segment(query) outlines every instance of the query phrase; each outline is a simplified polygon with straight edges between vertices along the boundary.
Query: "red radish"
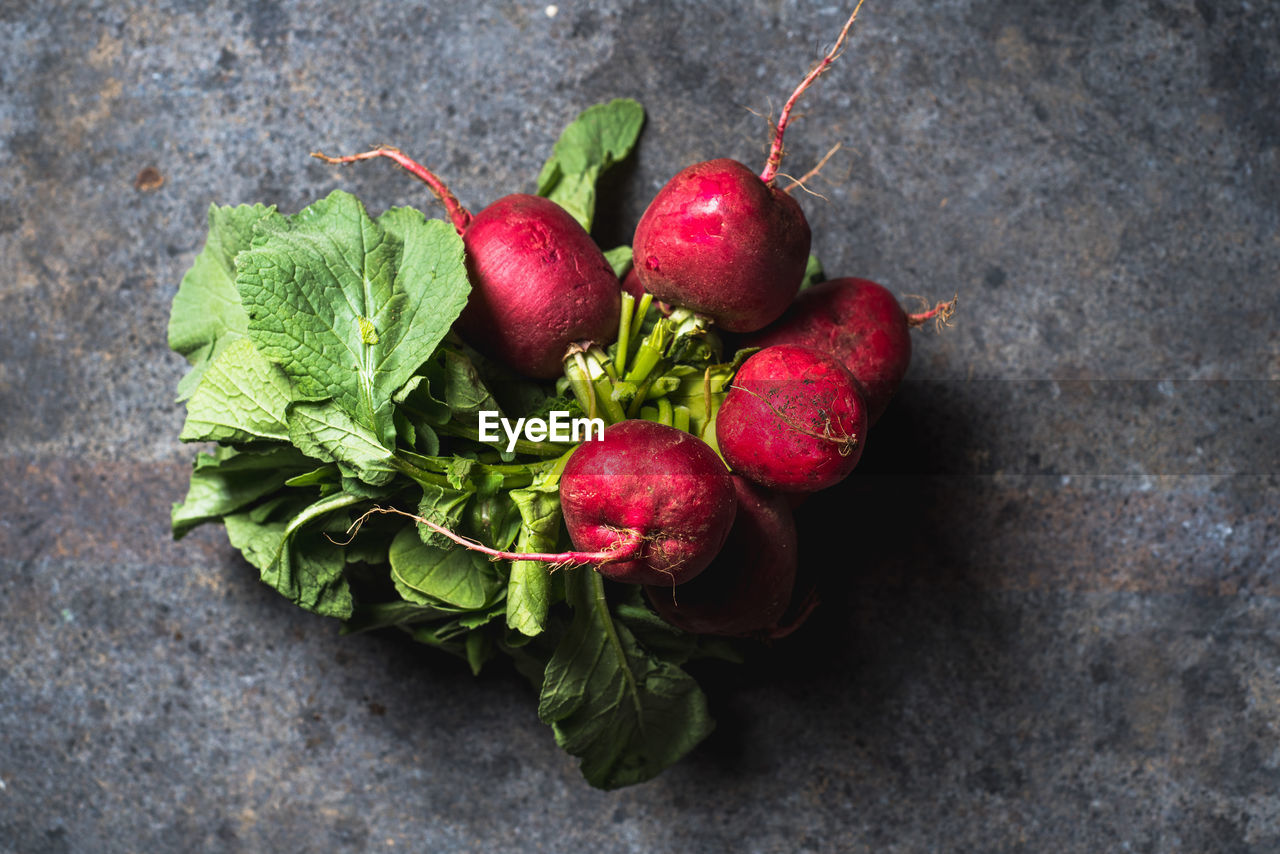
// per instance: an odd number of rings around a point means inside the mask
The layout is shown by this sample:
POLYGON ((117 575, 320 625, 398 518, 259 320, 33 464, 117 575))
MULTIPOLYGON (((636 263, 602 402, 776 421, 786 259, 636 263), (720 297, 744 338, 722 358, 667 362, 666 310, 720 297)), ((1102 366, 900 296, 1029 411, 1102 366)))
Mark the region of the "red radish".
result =
POLYGON ((725 546, 709 567, 694 580, 674 590, 667 586, 646 587, 647 595, 657 613, 676 628, 695 633, 740 636, 774 633, 789 605, 797 571, 797 534, 794 519, 785 496, 754 485, 742 477, 734 476, 733 482, 737 498, 737 515, 725 546))
POLYGON ((811 241, 810 228, 799 205, 774 183, 783 153, 782 141, 792 110, 800 95, 832 63, 858 14, 856 7, 840 34, 835 46, 793 92, 780 113, 766 167, 758 177, 744 164, 726 158, 694 164, 676 174, 654 198, 640 220, 633 239, 634 265, 644 289, 657 299, 708 316, 726 331, 753 332, 777 318, 794 298, 803 280, 811 241))
POLYGON ((645 292, 638 275, 633 265, 621 280, 621 287, 623 291, 629 294, 638 301, 642 298, 645 292))
POLYGON ((908 315, 892 294, 879 284, 865 279, 842 278, 821 283, 804 291, 777 322, 744 340, 744 346, 769 347, 784 344, 812 347, 834 355, 856 379, 863 394, 869 426, 878 420, 907 370, 911 354, 910 329, 932 319, 946 320, 954 309, 954 302, 940 303, 930 311, 908 315))
POLYGON ((765 486, 783 491, 812 492, 829 487, 844 479, 856 465, 861 454, 867 424, 866 411, 854 378, 834 357, 813 348, 781 345, 767 348, 751 356, 738 371, 716 417, 716 437, 719 450, 734 472, 765 486))
POLYGON ((721 460, 707 444, 688 433, 655 422, 630 420, 608 426, 601 439, 585 442, 572 453, 561 475, 559 492, 566 528, 578 551, 555 553, 525 553, 497 550, 457 534, 428 519, 393 508, 373 508, 352 525, 353 532, 372 513, 394 513, 408 517, 464 547, 497 559, 535 561, 558 565, 589 564, 607 578, 626 583, 675 585, 684 583, 703 571, 719 552, 733 524, 737 503, 732 478, 721 460))
POLYGON ((615 581, 671 587, 692 580, 710 564, 725 541, 734 520, 736 500, 731 476, 722 461, 706 443, 683 431, 649 421, 626 420, 607 427, 602 439, 581 444, 572 454, 561 477, 559 493, 566 526, 576 548, 587 551, 605 550, 630 537, 639 536, 642 545, 634 558, 598 564, 601 574, 615 581))
POLYGON ((562 374, 562 361, 571 343, 584 340, 607 344, 616 338, 621 296, 619 281, 605 257, 582 226, 558 204, 538 196, 519 194, 504 196, 472 217, 437 176, 393 147, 333 159, 317 153, 318 158, 333 164, 387 156, 427 184, 442 202, 457 231, 463 237, 472 288, 466 308, 457 322, 458 331, 473 345, 526 376, 549 380, 562 374))

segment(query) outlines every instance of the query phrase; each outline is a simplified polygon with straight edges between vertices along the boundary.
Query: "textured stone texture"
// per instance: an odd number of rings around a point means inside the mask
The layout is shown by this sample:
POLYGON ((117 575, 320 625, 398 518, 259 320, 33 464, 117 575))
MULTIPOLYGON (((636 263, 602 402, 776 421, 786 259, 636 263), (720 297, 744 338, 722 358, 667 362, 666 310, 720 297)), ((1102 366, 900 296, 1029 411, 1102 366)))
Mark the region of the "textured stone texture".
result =
POLYGON ((164 344, 169 301, 200 244, 209 203, 274 202, 288 212, 341 185, 374 207, 433 203, 424 189, 381 162, 339 171, 306 156, 394 142, 438 169, 469 206, 529 188, 560 127, 583 106, 632 95, 650 111, 638 159, 610 179, 598 238, 623 244, 649 197, 680 166, 717 155, 764 163, 766 121, 841 25, 844 9, 791 2, 561 2, 554 17, 545 3, 202 3, 164 2, 0 2, 0 704, 0 852, 335 851, 1037 851, 1262 852, 1280 849, 1280 392, 1280 13, 1271 2, 868 2, 850 48, 804 102, 783 170, 802 174, 836 141, 844 145, 802 199, 828 273, 876 278, 901 294, 961 295, 959 323, 944 334, 918 333, 911 379, 876 430, 854 480, 812 502, 804 520, 805 565, 825 574, 825 604, 805 631, 741 668, 704 670, 721 727, 703 748, 654 782, 611 794, 589 789, 537 719, 528 688, 502 667, 473 680, 464 668, 393 636, 345 637, 261 587, 216 529, 171 543, 166 518, 193 452, 176 442, 182 414, 170 401, 183 364, 164 344))

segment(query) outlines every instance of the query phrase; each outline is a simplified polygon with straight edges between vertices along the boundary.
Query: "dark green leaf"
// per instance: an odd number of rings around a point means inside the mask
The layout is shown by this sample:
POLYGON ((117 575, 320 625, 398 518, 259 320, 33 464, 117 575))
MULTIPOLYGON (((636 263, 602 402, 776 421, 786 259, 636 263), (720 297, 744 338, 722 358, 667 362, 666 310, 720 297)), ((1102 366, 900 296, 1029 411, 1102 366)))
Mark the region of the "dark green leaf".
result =
POLYGON ((566 592, 574 613, 573 621, 548 664, 540 698, 539 716, 552 727, 558 744, 581 760, 582 775, 594 786, 610 789, 649 780, 695 747, 714 727, 704 697, 694 680, 679 667, 644 650, 627 627, 612 620, 599 575, 593 569, 582 567, 566 571, 566 592))

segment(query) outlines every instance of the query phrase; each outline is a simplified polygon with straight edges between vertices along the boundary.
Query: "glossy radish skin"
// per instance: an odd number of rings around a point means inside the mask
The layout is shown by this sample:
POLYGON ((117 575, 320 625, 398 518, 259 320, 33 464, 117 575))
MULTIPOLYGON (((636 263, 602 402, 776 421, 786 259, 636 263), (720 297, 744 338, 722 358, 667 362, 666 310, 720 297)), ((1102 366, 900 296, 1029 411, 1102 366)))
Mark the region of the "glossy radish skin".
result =
POLYGON ((908 317, 894 296, 878 283, 858 278, 842 278, 821 283, 804 291, 777 322, 744 340, 744 346, 767 347, 783 344, 813 347, 835 356, 853 375, 862 390, 870 424, 874 424, 884 411, 908 368, 911 356, 911 342, 908 317))
POLYGON ((862 452, 867 426, 866 410, 853 376, 832 356, 810 347, 779 345, 766 348, 750 357, 738 370, 716 418, 716 437, 719 450, 734 472, 764 486, 787 492, 812 492, 832 486, 845 478, 855 467, 862 452))
POLYGON ((725 541, 736 513, 736 498, 731 477, 723 462, 705 442, 681 430, 648 421, 626 420, 607 427, 602 439, 583 443, 572 454, 561 477, 559 491, 565 523, 575 547, 588 552, 606 549, 639 533, 644 543, 636 559, 598 564, 599 573, 615 581, 671 587, 693 579, 709 565, 725 541))
POLYGON ((798 204, 790 196, 763 180, 740 162, 718 158, 688 167, 672 178, 654 198, 638 224, 633 245, 635 270, 644 289, 660 300, 710 317, 722 328, 735 333, 758 330, 778 318, 795 297, 804 276, 811 240, 810 228, 798 204))
POLYGON ((668 586, 647 586, 646 593, 656 612, 672 625, 692 633, 743 636, 768 634, 777 627, 790 602, 797 572, 797 533, 793 516, 785 496, 761 488, 735 475, 733 481, 737 499, 737 515, 725 546, 709 567, 694 580, 675 589, 668 586))
POLYGON ((556 203, 538 196, 515 194, 497 200, 474 216, 462 234, 473 288, 467 306, 457 323, 459 331, 467 341, 526 376, 549 380, 562 374, 562 359, 571 343, 585 339, 606 344, 616 337, 621 295, 619 281, 603 254, 580 224, 556 203))

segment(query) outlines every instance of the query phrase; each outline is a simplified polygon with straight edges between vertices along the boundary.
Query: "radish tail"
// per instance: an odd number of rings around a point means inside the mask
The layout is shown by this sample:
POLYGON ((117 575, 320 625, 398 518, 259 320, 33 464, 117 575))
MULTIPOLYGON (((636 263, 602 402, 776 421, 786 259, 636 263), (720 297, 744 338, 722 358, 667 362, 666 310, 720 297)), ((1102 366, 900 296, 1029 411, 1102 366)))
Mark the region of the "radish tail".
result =
POLYGON ((822 60, 802 81, 785 104, 776 125, 774 136, 766 166, 759 178, 767 184, 772 185, 781 162, 783 154, 783 138, 792 110, 802 93, 827 69, 837 56, 862 6, 863 0, 859 0, 853 12, 845 24, 835 44, 822 60))
POLYGON ((392 160, 425 183, 444 206, 449 217, 459 234, 463 233, 470 224, 472 219, 471 213, 461 206, 458 200, 441 179, 398 149, 390 146, 380 146, 375 149, 358 154, 335 157, 330 157, 318 152, 313 152, 311 156, 330 164, 345 164, 378 157, 386 157, 392 160))

